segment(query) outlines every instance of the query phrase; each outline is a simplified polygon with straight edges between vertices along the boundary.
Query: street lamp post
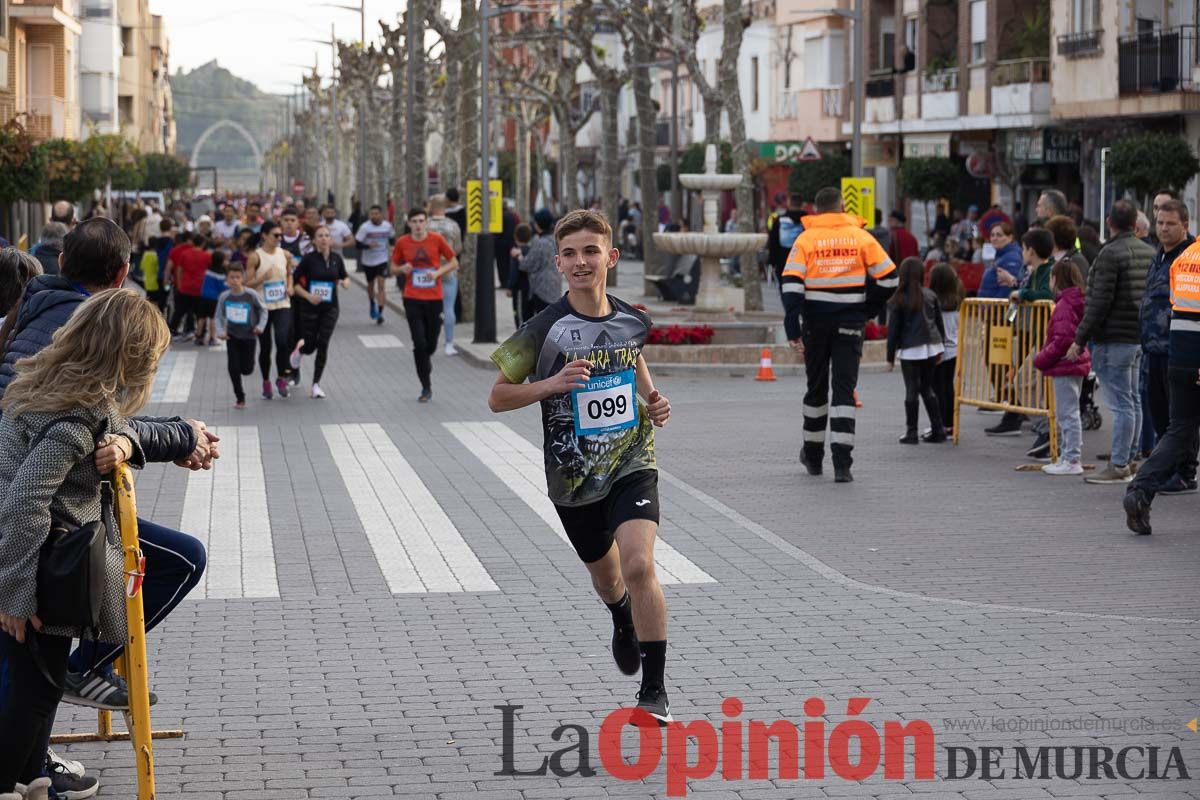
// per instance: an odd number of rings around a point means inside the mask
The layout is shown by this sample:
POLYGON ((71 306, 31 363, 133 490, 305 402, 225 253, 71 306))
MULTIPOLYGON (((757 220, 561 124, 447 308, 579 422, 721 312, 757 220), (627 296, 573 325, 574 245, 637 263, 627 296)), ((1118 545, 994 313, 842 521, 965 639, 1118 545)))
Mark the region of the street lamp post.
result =
POLYGON ((481 232, 477 240, 476 259, 476 282, 475 333, 473 341, 477 343, 491 343, 496 341, 496 322, 495 291, 492 276, 492 263, 494 259, 494 242, 489 232, 490 226, 490 106, 488 88, 490 77, 490 20, 503 14, 533 12, 537 9, 516 5, 501 5, 492 10, 490 0, 479 0, 480 30, 480 155, 479 170, 482 197, 481 218, 481 232))

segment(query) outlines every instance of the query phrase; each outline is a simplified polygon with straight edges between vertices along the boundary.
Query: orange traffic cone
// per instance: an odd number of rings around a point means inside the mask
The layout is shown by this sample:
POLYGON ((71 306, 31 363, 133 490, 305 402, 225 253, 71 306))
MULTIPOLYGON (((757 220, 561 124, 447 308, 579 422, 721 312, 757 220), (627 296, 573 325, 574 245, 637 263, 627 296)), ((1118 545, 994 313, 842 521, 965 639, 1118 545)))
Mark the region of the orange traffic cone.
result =
POLYGON ((776 377, 773 370, 773 366, 771 354, 769 348, 763 347, 760 358, 760 366, 756 378, 757 381, 775 381, 776 377))
POLYGON ((856 408, 863 408, 863 404, 858 395, 857 390, 853 391, 853 397, 856 408))

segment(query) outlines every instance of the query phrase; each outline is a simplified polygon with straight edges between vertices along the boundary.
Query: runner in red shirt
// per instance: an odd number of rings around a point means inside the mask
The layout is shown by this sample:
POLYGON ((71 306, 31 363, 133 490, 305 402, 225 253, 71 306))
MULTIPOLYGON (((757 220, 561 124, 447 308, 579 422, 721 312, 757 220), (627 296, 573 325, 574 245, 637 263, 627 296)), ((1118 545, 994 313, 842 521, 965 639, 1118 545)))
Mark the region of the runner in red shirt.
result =
POLYGON ((428 402, 431 398, 431 357, 437 349, 443 303, 442 276, 457 270, 459 265, 452 248, 439 234, 428 231, 426 210, 420 207, 409 210, 407 218, 411 233, 401 237, 396 241, 391 257, 392 273, 406 275, 403 297, 403 303, 412 339, 416 368, 422 387, 419 402, 428 402))

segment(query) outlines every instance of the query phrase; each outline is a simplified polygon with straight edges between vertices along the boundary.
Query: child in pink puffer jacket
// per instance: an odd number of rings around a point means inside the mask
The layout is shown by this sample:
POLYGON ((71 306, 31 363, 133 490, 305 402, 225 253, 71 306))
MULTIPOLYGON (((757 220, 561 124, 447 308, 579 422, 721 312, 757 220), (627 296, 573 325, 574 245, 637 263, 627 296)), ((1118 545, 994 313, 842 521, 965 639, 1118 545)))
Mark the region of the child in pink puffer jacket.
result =
POLYGON ((1072 343, 1084 309, 1084 279, 1077 265, 1069 258, 1062 258, 1051 268, 1050 287, 1054 294, 1056 303, 1050 320, 1044 347, 1035 357, 1034 366, 1044 374, 1052 378, 1055 398, 1055 419, 1063 440, 1059 460, 1043 467, 1044 472, 1051 475, 1080 475, 1084 472, 1081 463, 1082 428, 1079 409, 1080 395, 1083 380, 1090 372, 1090 353, 1085 349, 1075 361, 1067 360, 1066 354, 1072 343))

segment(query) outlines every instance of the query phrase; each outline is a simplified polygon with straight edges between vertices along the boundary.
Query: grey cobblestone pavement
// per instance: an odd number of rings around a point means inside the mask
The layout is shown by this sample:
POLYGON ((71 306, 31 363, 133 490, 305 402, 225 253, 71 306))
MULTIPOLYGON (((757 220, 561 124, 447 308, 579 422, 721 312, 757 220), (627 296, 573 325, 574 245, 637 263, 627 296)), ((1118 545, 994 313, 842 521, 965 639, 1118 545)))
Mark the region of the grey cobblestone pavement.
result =
MULTIPOLYGON (((420 406, 406 327, 396 314, 380 329, 367 321, 365 296, 356 288, 346 293, 324 385, 330 398, 262 401, 251 388, 248 410, 233 411, 223 352, 177 345, 152 413, 184 413, 236 432, 237 446, 209 477, 151 466, 137 483, 141 515, 208 537, 214 567, 203 599, 190 598, 150 637, 156 723, 187 730, 186 739, 156 742, 159 796, 195 800, 405 797, 511 799, 667 796, 663 764, 642 781, 618 781, 600 763, 600 725, 610 711, 633 700, 637 680, 619 675, 608 653, 609 619, 572 552, 541 515, 517 447, 489 453, 455 435, 456 423, 489 423, 494 436, 541 445, 537 411, 491 416, 485 402, 493 374, 439 353, 434 360, 434 401, 420 406), (586 729, 594 777, 497 776, 502 766, 502 704, 516 704, 514 767, 525 771, 575 739, 550 737, 561 723, 586 729), (359 337, 391 333, 403 347, 367 347, 359 337), (193 372, 173 374, 179 354, 194 352, 193 372), (345 440, 354 459, 333 457, 345 440), (392 593, 407 574, 411 590, 392 593)), ((773 763, 769 780, 692 779, 687 793, 709 800, 810 797, 933 798, 1200 797, 1198 780, 1012 779, 1016 746, 1160 747, 1159 772, 1175 746, 1192 776, 1200 767, 1200 736, 1184 726, 1200 713, 1197 495, 1163 499, 1154 506, 1155 536, 1138 538, 1124 532, 1117 488, 1014 472, 1028 439, 986 440, 981 429, 994 418, 966 412, 961 446, 900 447, 901 378, 864 374, 854 485, 804 476, 797 462, 802 377, 766 384, 742 379, 663 377, 658 383, 675 408, 671 426, 658 434, 664 520, 661 535, 687 565, 666 591, 670 613, 668 680, 676 719, 727 722, 721 700, 737 696, 745 705, 737 720, 814 722, 803 706, 811 696, 824 700, 825 739, 846 718, 849 698, 872 698, 861 718, 881 732, 886 721, 928 720, 936 736, 936 780, 892 779, 879 770, 865 780, 782 778, 773 763), (947 747, 1004 747, 1004 778, 947 780, 947 747)), ((112 742, 63 748, 102 779, 102 798, 135 796, 131 748, 112 742)), ((95 722, 92 711, 63 706, 57 730, 85 730, 95 722)), ((1107 450, 1107 430, 1085 435, 1085 455, 1107 450)))

